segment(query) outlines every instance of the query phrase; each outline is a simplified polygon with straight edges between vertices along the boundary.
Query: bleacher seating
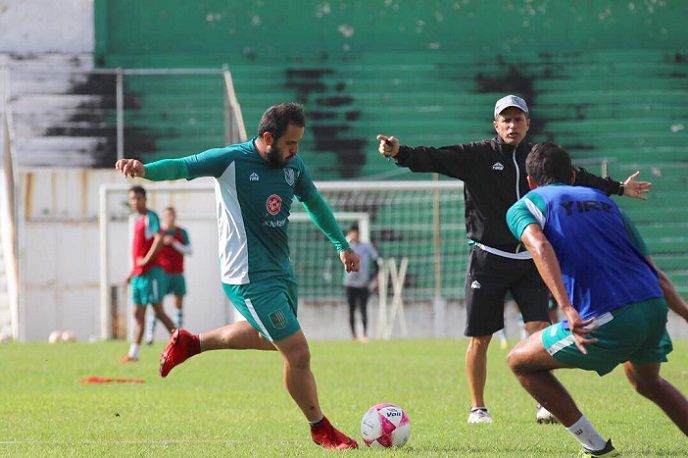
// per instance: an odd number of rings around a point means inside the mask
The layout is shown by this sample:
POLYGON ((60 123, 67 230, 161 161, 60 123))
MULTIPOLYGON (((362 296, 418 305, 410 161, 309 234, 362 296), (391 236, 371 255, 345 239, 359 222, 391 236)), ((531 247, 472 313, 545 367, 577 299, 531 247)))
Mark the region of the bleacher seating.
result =
POLYGON ((509 57, 509 61, 485 62, 484 56, 433 54, 382 57, 365 55, 335 63, 288 65, 281 69, 240 65, 231 67, 248 128, 255 126, 264 107, 277 100, 296 100, 303 103, 310 115, 310 126, 302 147, 302 154, 316 179, 429 178, 394 167, 377 155, 376 133, 394 134, 407 144, 443 145, 469 141, 492 136, 491 115, 494 101, 506 92, 519 93, 528 99, 533 117, 531 131, 533 140, 549 139, 563 145, 592 172, 601 173, 595 161, 608 160, 611 175, 621 180, 637 169, 643 178, 654 182, 649 202, 616 199, 635 220, 658 264, 670 274, 683 294, 688 293, 688 238, 684 203, 688 197, 688 109, 683 102, 688 94, 688 64, 673 51, 596 51, 559 55, 524 54, 509 57), (351 148, 347 142, 356 141, 351 148))
POLYGON ((109 165, 115 148, 112 140, 115 135, 114 125, 107 122, 108 118, 114 115, 114 78, 109 75, 89 73, 93 68, 91 55, 38 54, 22 55, 5 54, 0 56, 0 66, 9 67, 8 98, 13 121, 15 145, 18 167, 88 167, 109 165))

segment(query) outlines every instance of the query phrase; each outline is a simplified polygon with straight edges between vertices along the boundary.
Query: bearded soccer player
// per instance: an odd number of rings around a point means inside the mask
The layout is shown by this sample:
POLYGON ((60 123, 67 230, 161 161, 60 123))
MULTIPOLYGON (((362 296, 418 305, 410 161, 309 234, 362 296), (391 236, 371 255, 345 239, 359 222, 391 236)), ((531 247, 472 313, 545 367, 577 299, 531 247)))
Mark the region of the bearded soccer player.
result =
POLYGON ((194 178, 208 176, 215 178, 221 275, 223 287, 229 299, 246 320, 194 335, 183 329, 176 330, 161 357, 160 375, 166 377, 172 368, 200 352, 221 349, 279 350, 284 362, 284 382, 287 390, 310 424, 312 440, 323 448, 340 449, 357 448, 357 442, 333 427, 320 409, 315 379, 311 371, 309 345, 297 319, 297 298, 296 285, 289 255, 287 227, 293 197, 298 198, 314 222, 336 248, 346 271, 358 271, 360 260, 349 246, 328 206, 315 187, 298 152, 299 143, 304 135, 305 117, 301 106, 291 103, 282 103, 269 108, 262 116, 256 137, 244 143, 213 149, 184 158, 163 160, 145 165, 134 159, 121 159, 115 167, 126 176, 141 177, 155 181, 194 178))

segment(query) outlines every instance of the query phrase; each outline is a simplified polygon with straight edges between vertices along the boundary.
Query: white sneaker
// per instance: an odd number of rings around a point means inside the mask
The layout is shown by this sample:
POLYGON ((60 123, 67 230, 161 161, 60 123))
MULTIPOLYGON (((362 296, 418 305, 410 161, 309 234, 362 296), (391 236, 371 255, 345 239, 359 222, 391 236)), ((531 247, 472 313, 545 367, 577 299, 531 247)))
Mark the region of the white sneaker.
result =
POLYGON ((471 410, 466 423, 492 423, 493 421, 492 417, 488 412, 486 408, 473 408, 471 410))
POLYGON ((544 407, 538 404, 537 408, 536 419, 537 423, 542 424, 554 424, 559 423, 556 417, 544 407))

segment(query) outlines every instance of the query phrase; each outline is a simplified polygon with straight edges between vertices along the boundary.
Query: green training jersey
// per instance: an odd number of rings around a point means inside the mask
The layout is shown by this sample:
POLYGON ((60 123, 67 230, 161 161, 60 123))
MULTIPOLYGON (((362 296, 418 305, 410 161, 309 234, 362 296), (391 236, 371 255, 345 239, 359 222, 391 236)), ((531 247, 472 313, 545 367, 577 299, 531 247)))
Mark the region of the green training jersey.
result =
POLYGON ((287 235, 288 220, 294 196, 302 202, 312 218, 339 251, 349 248, 329 209, 320 196, 308 173, 302 160, 297 154, 284 167, 275 167, 261 157, 253 140, 247 142, 208 150, 198 154, 175 160, 166 160, 146 165, 146 178, 156 180, 186 178, 190 179, 208 176, 215 178, 216 209, 217 215, 221 281, 230 285, 241 285, 267 278, 292 275, 287 235))

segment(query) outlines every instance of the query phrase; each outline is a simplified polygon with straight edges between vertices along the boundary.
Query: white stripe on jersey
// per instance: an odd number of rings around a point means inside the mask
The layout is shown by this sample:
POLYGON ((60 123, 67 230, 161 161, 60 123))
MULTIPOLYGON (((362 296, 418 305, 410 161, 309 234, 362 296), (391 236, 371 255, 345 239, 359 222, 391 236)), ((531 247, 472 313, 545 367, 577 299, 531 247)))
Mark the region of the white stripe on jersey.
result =
POLYGON ((216 206, 218 229, 219 255, 220 259, 221 281, 226 284, 240 285, 249 283, 248 248, 248 241, 238 198, 236 186, 236 163, 232 162, 220 177, 215 180, 216 206))
POLYGON ((273 342, 273 339, 260 319, 250 299, 245 299, 244 301, 252 316, 256 322, 259 326, 262 332, 267 338, 270 342, 273 342))
POLYGON ((523 199, 530 213, 537 219, 539 224, 542 229, 544 229, 546 222, 545 217, 539 208, 532 201, 527 198, 523 199))

